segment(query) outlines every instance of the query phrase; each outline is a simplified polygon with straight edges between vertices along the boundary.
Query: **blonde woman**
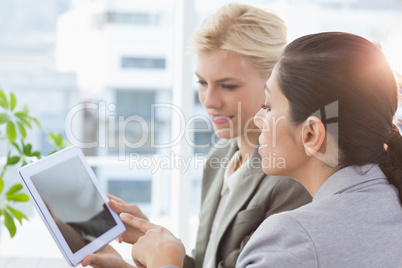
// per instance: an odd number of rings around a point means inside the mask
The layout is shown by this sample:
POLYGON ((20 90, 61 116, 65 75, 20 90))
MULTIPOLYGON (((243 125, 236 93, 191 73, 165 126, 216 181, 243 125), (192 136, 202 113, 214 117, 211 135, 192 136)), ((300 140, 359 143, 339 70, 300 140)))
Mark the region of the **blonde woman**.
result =
MULTIPOLYGON (((311 196, 299 183, 289 178, 270 176, 263 173, 261 158, 258 153, 258 138, 260 131, 252 121, 259 108, 258 104, 265 98, 264 91, 265 84, 275 64, 287 43, 287 29, 283 20, 273 13, 252 6, 240 4, 229 4, 222 7, 203 22, 191 41, 190 48, 197 56, 196 74, 199 80, 199 99, 211 118, 216 135, 221 138, 210 152, 203 174, 202 187, 200 220, 195 250, 192 257, 187 256, 178 260, 185 267, 207 268, 218 267, 234 267, 240 253, 253 233, 264 219, 275 213, 294 209, 311 201, 311 196)), ((143 218, 136 206, 125 204, 122 200, 110 204, 117 213, 126 212, 143 218)), ((103 265, 110 261, 107 255, 89 255, 84 261, 83 265, 90 263, 95 267, 119 267, 103 265)), ((123 238, 125 242, 135 243, 143 233, 130 228, 123 238)), ((284 169, 282 160, 272 155, 270 164, 284 169)))
MULTIPOLYGON (((197 241, 193 259, 186 258, 184 267, 234 267, 239 254, 253 232, 265 218, 275 213, 296 208, 311 201, 310 195, 295 181, 289 178, 266 176, 261 169, 261 159, 256 148, 260 132, 253 122, 253 118, 259 107, 255 106, 264 98, 264 86, 276 62, 287 42, 286 35, 287 29, 283 20, 273 13, 251 6, 240 4, 228 4, 206 19, 195 34, 190 47, 197 56, 196 74, 199 80, 199 100, 206 109, 214 125, 215 132, 221 139, 211 151, 204 170, 202 185, 202 203, 197 241), (223 163, 228 160, 228 165, 223 167, 214 163, 223 163)), ((272 155, 270 165, 282 166, 281 160, 272 155)))

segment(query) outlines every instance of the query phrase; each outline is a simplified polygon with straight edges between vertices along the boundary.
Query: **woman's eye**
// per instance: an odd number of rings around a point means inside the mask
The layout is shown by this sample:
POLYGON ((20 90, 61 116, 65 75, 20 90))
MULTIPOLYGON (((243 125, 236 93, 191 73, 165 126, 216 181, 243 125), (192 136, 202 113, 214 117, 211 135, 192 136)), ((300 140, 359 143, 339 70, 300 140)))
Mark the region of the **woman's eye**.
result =
POLYGON ((206 85, 207 83, 206 82, 202 80, 198 80, 197 83, 201 85, 206 85))
POLYGON ((227 84, 222 84, 222 87, 226 89, 232 90, 238 87, 237 85, 227 84))
POLYGON ((271 111, 271 108, 268 106, 264 104, 261 104, 261 108, 268 111, 271 111))

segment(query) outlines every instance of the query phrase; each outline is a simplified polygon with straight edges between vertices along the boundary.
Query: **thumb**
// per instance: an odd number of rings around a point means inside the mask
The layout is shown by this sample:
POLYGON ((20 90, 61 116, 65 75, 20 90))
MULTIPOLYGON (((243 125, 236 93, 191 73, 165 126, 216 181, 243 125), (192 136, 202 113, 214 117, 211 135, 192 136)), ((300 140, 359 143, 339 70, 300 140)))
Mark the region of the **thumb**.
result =
POLYGON ((98 268, 115 267, 115 262, 113 261, 114 259, 104 254, 98 254, 94 253, 96 254, 91 254, 86 256, 82 262, 82 266, 86 266, 89 265, 94 268, 98 268))
POLYGON ((97 264, 100 263, 99 258, 100 258, 99 255, 95 254, 91 254, 86 256, 85 257, 82 262, 81 265, 85 267, 86 266, 90 265, 94 267, 96 267, 97 264))

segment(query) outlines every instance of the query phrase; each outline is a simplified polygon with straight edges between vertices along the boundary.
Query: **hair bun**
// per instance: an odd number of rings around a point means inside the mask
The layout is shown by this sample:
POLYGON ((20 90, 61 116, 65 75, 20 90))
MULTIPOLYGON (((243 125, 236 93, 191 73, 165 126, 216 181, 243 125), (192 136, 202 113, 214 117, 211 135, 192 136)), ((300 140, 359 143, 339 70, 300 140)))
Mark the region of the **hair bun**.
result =
POLYGON ((393 123, 393 127, 390 135, 386 143, 389 146, 387 147, 397 148, 397 151, 400 146, 402 147, 402 136, 400 132, 398 127, 394 124, 393 123))
POLYGON ((386 143, 386 154, 388 159, 385 163, 379 164, 382 170, 388 179, 390 183, 394 185, 398 189, 400 198, 402 203, 402 137, 397 126, 394 124, 391 131, 390 135, 386 143))
MULTIPOLYGON (((387 147, 386 151, 387 153, 388 163, 383 167, 385 167, 393 173, 398 173, 399 180, 402 180, 402 137, 397 126, 394 123, 389 137, 386 143, 387 147)), ((402 184, 401 186, 401 192, 402 190, 402 184)))

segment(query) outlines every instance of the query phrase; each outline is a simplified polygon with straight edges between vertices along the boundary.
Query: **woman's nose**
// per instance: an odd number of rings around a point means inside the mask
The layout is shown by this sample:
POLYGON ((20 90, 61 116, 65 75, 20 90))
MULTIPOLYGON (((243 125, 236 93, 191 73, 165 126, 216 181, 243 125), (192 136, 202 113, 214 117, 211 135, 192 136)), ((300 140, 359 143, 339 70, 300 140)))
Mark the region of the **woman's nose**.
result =
POLYGON ((262 112, 265 110, 261 109, 260 109, 254 117, 254 123, 260 130, 264 129, 264 125, 265 126, 267 120, 266 119, 262 114, 262 112))
MULTIPOLYGON (((208 87, 205 91, 202 97, 204 98, 201 101, 205 108, 219 108, 222 106, 222 102, 220 99, 219 95, 213 87, 208 87)), ((201 100, 201 95, 200 98, 201 100)))

